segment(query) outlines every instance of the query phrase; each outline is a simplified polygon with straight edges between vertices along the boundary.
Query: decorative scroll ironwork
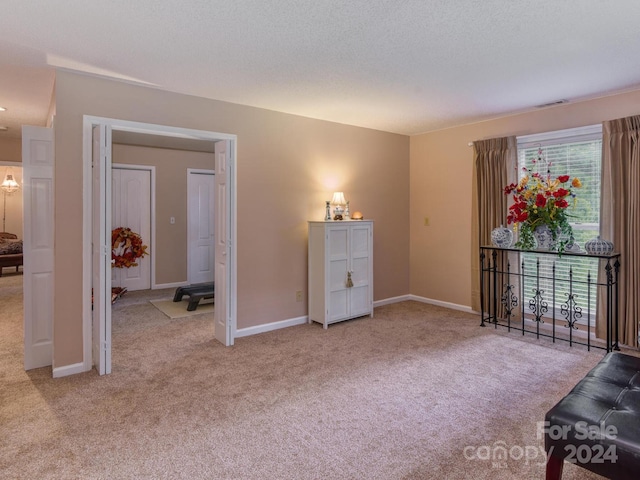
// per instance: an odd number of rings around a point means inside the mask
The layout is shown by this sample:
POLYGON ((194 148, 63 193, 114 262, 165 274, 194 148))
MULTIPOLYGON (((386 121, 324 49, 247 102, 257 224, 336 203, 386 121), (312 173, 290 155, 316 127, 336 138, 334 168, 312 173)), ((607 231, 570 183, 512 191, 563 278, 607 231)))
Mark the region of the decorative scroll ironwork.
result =
POLYGON ((543 298, 544 290, 540 288, 540 262, 537 258, 536 267, 536 288, 531 291, 535 294, 529 301, 529 308, 534 315, 535 316, 534 320, 539 324, 544 322, 543 315, 548 312, 548 302, 543 298))
POLYGON ((501 298, 501 303, 504 308, 504 312, 505 316, 509 322, 513 315, 513 311, 518 305, 518 297, 514 293, 515 285, 511 284, 510 279, 510 262, 507 262, 507 283, 503 285, 504 289, 501 298))
POLYGON ((534 315, 535 316, 534 320, 540 323, 544 323, 543 315, 548 312, 548 302, 545 301, 543 295, 545 290, 539 289, 533 289, 534 295, 529 301, 529 308, 534 315))
POLYGON ((570 294, 566 294, 568 298, 566 302, 562 304, 560 310, 562 315, 564 316, 567 323, 564 327, 572 328, 577 330, 578 328, 575 324, 578 319, 582 318, 582 308, 578 306, 575 299, 578 296, 571 293, 570 294))
POLYGON ((515 285, 510 284, 506 283, 508 284, 504 284, 504 292, 501 297, 501 302, 505 309, 505 317, 510 319, 513 315, 513 310, 517 307, 519 302, 518 297, 514 294, 515 289, 515 285))

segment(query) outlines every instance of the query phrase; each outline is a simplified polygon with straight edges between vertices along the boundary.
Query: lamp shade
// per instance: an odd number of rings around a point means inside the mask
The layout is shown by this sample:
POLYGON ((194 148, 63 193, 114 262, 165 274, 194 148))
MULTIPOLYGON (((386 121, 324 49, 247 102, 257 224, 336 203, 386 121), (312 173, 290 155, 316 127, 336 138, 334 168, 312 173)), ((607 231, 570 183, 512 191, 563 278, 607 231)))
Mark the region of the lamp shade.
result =
POLYGON ((343 192, 334 192, 333 197, 331 203, 333 205, 346 205, 346 201, 343 192))
POLYGON ((19 188, 19 184, 14 180, 13 175, 8 173, 0 186, 5 192, 10 193, 17 191, 19 188))

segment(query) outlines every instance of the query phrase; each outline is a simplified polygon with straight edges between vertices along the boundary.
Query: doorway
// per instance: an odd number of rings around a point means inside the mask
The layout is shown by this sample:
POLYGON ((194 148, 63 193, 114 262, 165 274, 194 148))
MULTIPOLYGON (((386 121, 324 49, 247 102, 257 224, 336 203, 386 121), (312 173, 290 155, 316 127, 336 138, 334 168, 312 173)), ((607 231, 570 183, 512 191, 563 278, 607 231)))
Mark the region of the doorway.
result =
POLYGON ((2 201, 2 232, 15 233, 21 240, 23 229, 23 204, 22 193, 23 189, 22 172, 22 164, 17 162, 0 161, 0 183, 9 177, 19 186, 8 188, 0 187, 0 201, 2 201))
POLYGON ((109 192, 110 182, 105 172, 111 170, 111 131, 133 132, 189 140, 209 141, 216 145, 214 169, 216 173, 215 230, 215 255, 216 309, 214 309, 215 337, 225 345, 233 345, 236 329, 237 299, 236 204, 236 136, 212 132, 98 117, 83 116, 83 161, 84 197, 83 232, 84 258, 83 333, 84 352, 83 369, 90 370, 94 364, 100 374, 110 373, 110 316, 111 304, 103 299, 101 304, 96 304, 92 313, 89 289, 98 280, 101 289, 106 286, 110 290, 111 279, 108 274, 107 263, 109 259, 105 232, 111 231, 110 202, 104 196, 100 197, 100 191, 109 192), (99 158, 93 156, 94 126, 106 133, 99 158), (92 266, 92 238, 100 238, 99 247, 93 251, 101 268, 97 269, 92 266), (100 232, 97 237, 91 225, 100 224, 100 232), (95 223, 92 219, 92 209, 98 218, 95 223), (94 177, 93 171, 99 172, 94 177))

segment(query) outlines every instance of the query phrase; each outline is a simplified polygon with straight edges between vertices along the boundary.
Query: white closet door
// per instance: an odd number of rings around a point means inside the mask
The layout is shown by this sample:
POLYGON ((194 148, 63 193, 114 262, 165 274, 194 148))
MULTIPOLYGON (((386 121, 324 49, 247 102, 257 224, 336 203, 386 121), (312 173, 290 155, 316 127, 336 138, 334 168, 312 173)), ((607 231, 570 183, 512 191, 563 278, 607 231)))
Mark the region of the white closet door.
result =
MULTIPOLYGON (((151 170, 133 169, 114 165, 112 169, 112 228, 123 227, 129 228, 134 232, 140 234, 144 243, 150 252, 151 228, 151 170)), ((138 266, 127 268, 112 268, 112 286, 126 287, 130 291, 151 289, 151 254, 137 260, 138 266)))
POLYGON ((54 136, 53 129, 38 127, 24 126, 22 131, 24 230, 23 246, 24 280, 24 366, 26 370, 52 365, 53 341, 54 245, 54 136))
POLYGON ((189 249, 188 255, 189 267, 189 284, 214 282, 215 240, 214 234, 215 196, 215 178, 213 172, 190 172, 188 178, 188 227, 189 249))
POLYGON ((329 296, 328 321, 332 322, 347 318, 350 314, 348 301, 349 295, 349 290, 346 285, 347 273, 349 270, 349 228, 346 226, 333 226, 328 231, 328 263, 327 268, 329 273, 328 284, 329 296))
POLYGON ((352 316, 365 315, 372 311, 371 285, 372 273, 371 245, 372 237, 371 227, 366 224, 361 225, 353 225, 350 230, 350 240, 351 262, 350 269, 352 277, 353 287, 349 289, 350 301, 350 313, 352 316))

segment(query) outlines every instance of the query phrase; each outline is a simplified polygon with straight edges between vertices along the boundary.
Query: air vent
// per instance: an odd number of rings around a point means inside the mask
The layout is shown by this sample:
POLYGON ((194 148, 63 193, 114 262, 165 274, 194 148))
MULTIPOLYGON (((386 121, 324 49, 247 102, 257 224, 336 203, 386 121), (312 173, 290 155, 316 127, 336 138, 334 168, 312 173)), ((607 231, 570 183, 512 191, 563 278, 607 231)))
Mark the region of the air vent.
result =
POLYGON ((568 103, 568 100, 564 99, 560 100, 544 104, 538 105, 534 108, 544 108, 557 105, 568 103))

